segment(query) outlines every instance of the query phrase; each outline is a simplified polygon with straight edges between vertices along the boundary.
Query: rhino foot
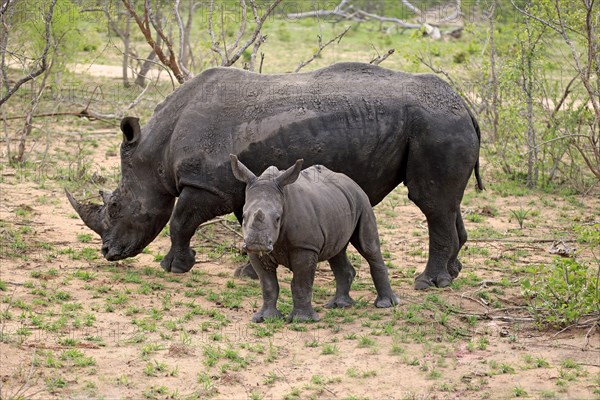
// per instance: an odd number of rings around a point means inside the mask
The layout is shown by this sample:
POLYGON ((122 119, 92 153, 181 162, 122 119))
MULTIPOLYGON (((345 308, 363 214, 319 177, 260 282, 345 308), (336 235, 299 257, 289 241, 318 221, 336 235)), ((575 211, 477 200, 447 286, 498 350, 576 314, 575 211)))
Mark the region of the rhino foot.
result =
POLYGON ((324 307, 330 309, 335 308, 345 308, 354 305, 354 300, 348 295, 335 295, 324 307))
POLYGON ((274 307, 270 308, 264 308, 262 309, 258 312, 253 315, 252 320, 253 322, 258 323, 264 322, 265 320, 270 319, 283 319, 283 315, 274 307))
POLYGON ((237 267, 234 273, 235 278, 236 277, 246 277, 252 279, 259 279, 257 274, 250 263, 247 263, 247 264, 237 267))
POLYGON ((387 295, 378 295, 374 303, 377 308, 387 308, 391 307, 400 303, 399 297, 394 293, 392 292, 391 294, 387 295))
POLYGON ((457 259, 452 262, 448 263, 448 264, 447 268, 450 275, 453 279, 458 277, 459 274, 462 269, 462 265, 460 261, 457 259))
POLYGON ((415 290, 423 290, 433 286, 440 288, 448 287, 452 282, 453 278, 451 276, 448 272, 445 271, 438 274, 437 277, 431 277, 424 272, 418 276, 415 280, 415 290))
POLYGON ((187 272, 192 268, 195 263, 195 258, 196 252, 192 249, 188 247, 187 251, 177 252, 172 249, 169 252, 161 262, 160 264, 163 269, 168 272, 177 273, 183 273, 187 272))
POLYGON ((320 320, 319 316, 312 308, 308 310, 302 309, 293 309, 288 318, 288 322, 308 322, 312 321, 316 322, 320 320))

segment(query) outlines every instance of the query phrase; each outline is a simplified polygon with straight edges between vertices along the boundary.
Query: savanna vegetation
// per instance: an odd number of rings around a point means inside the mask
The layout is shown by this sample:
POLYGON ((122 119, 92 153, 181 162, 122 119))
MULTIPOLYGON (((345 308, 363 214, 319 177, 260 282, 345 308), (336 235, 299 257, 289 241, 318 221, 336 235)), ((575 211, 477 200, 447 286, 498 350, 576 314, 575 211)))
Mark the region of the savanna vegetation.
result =
MULTIPOLYGON (((599 5, 592 0, 386 1, 265 1, 3 0, 0 4, 0 115, 2 125, 0 172, 0 398, 289 398, 600 398, 600 250, 600 106, 599 5), (487 190, 478 194, 470 184, 461 208, 470 238, 461 255, 465 268, 449 289, 415 292, 411 285, 427 258, 427 232, 423 217, 400 186, 376 207, 384 257, 402 304, 388 311, 373 308, 374 291, 365 262, 355 253, 351 259, 359 272, 352 293, 358 305, 341 311, 322 308, 335 289, 328 265, 319 266, 313 302, 323 319, 318 323, 248 322, 260 302, 260 286, 255 282, 232 277, 234 267, 248 261, 242 252, 239 226, 231 214, 206 223, 196 233, 197 264, 188 275, 165 274, 158 265, 169 246, 169 227, 140 256, 115 263, 101 259, 99 238, 82 224, 64 198, 63 187, 93 201, 101 188, 115 188, 119 179, 119 118, 132 114, 147 122, 155 106, 187 80, 212 66, 244 68, 260 73, 297 73, 343 61, 373 62, 390 69, 439 74, 467 99, 482 128, 482 172, 487 190)), ((291 310, 290 274, 282 269, 280 311, 291 310)))

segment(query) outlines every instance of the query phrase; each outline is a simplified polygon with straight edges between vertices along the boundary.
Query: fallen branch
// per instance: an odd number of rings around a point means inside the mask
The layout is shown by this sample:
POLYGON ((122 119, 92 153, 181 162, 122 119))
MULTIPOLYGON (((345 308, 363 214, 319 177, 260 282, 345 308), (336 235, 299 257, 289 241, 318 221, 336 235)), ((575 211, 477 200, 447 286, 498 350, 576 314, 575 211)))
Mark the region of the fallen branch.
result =
MULTIPOLYGON (((495 239, 491 238, 488 239, 482 238, 480 239, 469 239, 470 242, 496 242, 519 243, 525 244, 540 243, 551 243, 556 241, 558 239, 540 239, 524 240, 520 239, 500 238, 495 239)), ((561 241, 566 242, 576 242, 576 239, 560 239, 561 241)))
MULTIPOLYGON (((297 19, 313 17, 321 18, 324 17, 336 16, 342 19, 348 19, 349 15, 347 11, 343 9, 347 4, 349 0, 343 0, 332 10, 327 10, 321 9, 308 12, 292 13, 287 14, 287 19, 297 19)), ((349 8, 353 8, 350 5, 349 8)))
POLYGON ((422 25, 420 24, 409 23, 403 20, 393 17, 384 17, 361 10, 357 10, 356 13, 358 16, 362 16, 364 21, 372 20, 376 20, 380 22, 391 22, 403 28, 408 29, 421 29, 422 25))
MULTIPOLYGON (((115 114, 104 114, 85 109, 78 112, 58 112, 37 114, 32 116, 34 118, 46 117, 67 116, 73 116, 81 118, 86 118, 90 120, 101 120, 120 119, 123 117, 115 114)), ((6 120, 19 119, 24 119, 28 116, 13 116, 11 117, 6 117, 6 120)))

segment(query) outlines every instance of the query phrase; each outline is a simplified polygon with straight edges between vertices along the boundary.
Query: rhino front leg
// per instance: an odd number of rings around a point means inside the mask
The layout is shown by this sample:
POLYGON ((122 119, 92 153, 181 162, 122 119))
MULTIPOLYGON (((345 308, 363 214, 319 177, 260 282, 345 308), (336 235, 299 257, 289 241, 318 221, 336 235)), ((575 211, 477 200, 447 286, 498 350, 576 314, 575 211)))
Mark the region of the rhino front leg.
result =
POLYGON ((251 321, 258 323, 270 318, 283 318, 283 315, 278 311, 276 306, 279 293, 279 286, 276 271, 277 266, 272 264, 265 266, 256 254, 250 254, 251 263, 258 275, 261 285, 263 300, 263 304, 261 310, 254 314, 251 321))
MULTIPOLYGON (((234 272, 234 277, 246 277, 252 279, 258 279, 258 275, 253 268, 251 263, 247 263, 236 268, 234 272)), ((243 208, 239 208, 238 210, 234 211, 234 213, 241 226, 243 222, 243 208)))
POLYGON ((296 250, 289 255, 290 263, 290 268, 293 272, 293 276, 291 284, 291 288, 293 300, 293 309, 289 316, 289 321, 319 321, 320 317, 315 311, 312 306, 312 292, 317 264, 318 255, 314 252, 305 250, 296 250))
POLYGON ((196 252, 190 247, 190 241, 198 226, 202 223, 218 215, 217 213, 208 213, 207 210, 217 210, 223 206, 218 204, 218 197, 202 190, 189 187, 185 187, 182 191, 180 195, 170 221, 171 248, 161 263, 162 268, 169 272, 178 273, 184 273, 189 271, 195 263, 195 256, 196 252))

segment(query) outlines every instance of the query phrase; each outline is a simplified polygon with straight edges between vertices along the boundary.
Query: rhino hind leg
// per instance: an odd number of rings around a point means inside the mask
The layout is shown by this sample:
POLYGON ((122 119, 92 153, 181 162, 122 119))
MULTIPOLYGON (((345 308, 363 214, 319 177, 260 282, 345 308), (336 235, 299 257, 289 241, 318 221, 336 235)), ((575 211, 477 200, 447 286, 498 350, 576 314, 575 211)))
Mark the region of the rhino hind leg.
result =
POLYGON ((234 272, 234 276, 240 278, 260 279, 259 278, 251 263, 247 263, 247 264, 237 267, 234 272))
POLYGON ((448 271, 448 266, 453 254, 458 254, 458 237, 455 225, 455 211, 449 214, 444 212, 439 215, 426 214, 429 231, 429 257, 424 271, 415 279, 415 289, 422 290, 434 286, 441 288, 449 286, 452 282, 453 278, 448 271))
POLYGON ((325 308, 343 308, 352 306, 354 304, 354 300, 350 296, 349 292, 353 281, 356 275, 356 272, 347 257, 346 251, 347 245, 340 253, 329 260, 328 261, 335 277, 336 283, 336 292, 334 296, 325 306, 325 308))
POLYGON ((399 298, 393 291, 390 284, 387 268, 382 257, 381 253, 376 221, 372 208, 369 204, 365 204, 364 210, 360 218, 356 229, 350 241, 357 250, 368 262, 370 269, 370 273, 374 283, 377 293, 377 297, 374 303, 377 308, 385 308, 400 304, 399 298))

